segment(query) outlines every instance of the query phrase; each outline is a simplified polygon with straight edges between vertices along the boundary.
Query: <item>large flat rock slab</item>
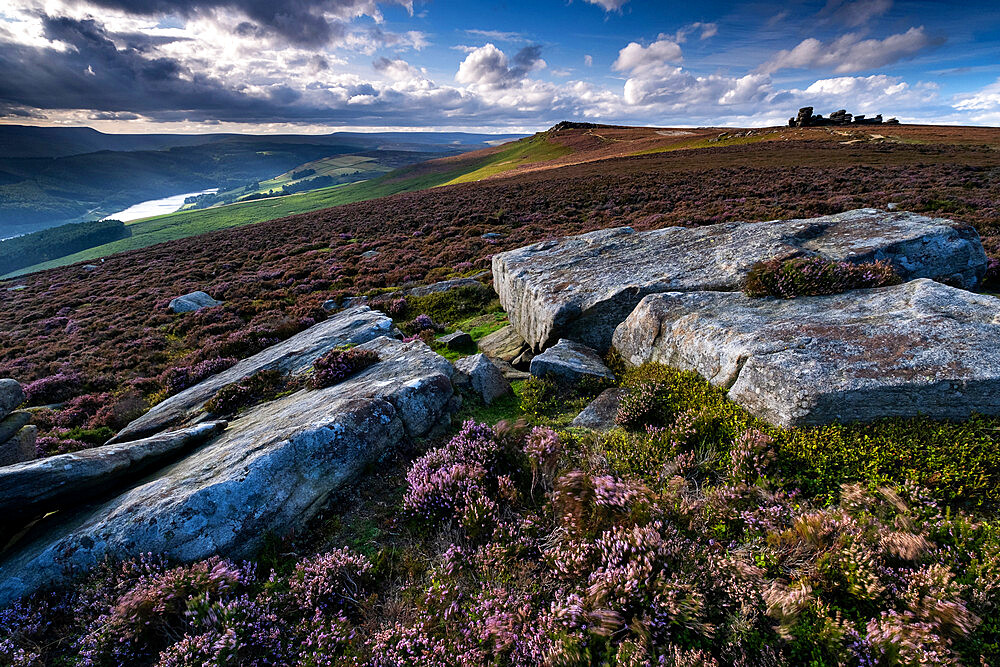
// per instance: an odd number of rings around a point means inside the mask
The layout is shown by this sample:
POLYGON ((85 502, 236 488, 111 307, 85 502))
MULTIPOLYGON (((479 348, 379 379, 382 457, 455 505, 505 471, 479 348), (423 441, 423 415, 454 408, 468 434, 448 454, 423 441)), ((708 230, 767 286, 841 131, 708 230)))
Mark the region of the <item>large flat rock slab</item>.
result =
POLYGON ((64 581, 69 566, 76 572, 86 571, 108 555, 125 558, 152 551, 180 561, 194 561, 217 553, 236 559, 253 557, 268 534, 281 536, 302 528, 323 506, 330 494, 349 482, 407 438, 423 437, 446 423, 454 406, 450 363, 419 341, 405 343, 383 337, 360 346, 379 351, 381 361, 339 384, 319 390, 305 390, 259 406, 232 422, 225 432, 180 461, 139 482, 114 499, 72 514, 11 552, 0 564, 0 607, 39 587, 64 581))
POLYGON ((389 317, 366 306, 359 306, 338 313, 300 333, 257 354, 242 360, 232 367, 163 401, 120 431, 108 444, 124 442, 144 437, 173 426, 179 426, 196 418, 207 401, 211 399, 220 388, 264 370, 278 370, 286 374, 298 374, 307 371, 318 357, 338 346, 348 344, 360 344, 391 333, 393 324, 389 317))
POLYGON ((890 260, 904 279, 930 278, 967 288, 975 286, 986 271, 986 257, 976 230, 965 224, 903 212, 891 213, 874 209, 861 209, 819 218, 751 223, 729 223, 697 228, 669 228, 638 233, 625 226, 539 243, 493 256, 494 285, 515 329, 536 352, 565 337, 602 351, 607 350, 614 330, 646 295, 672 291, 737 291, 753 263, 779 256, 820 255, 833 260, 859 262, 890 260))
POLYGON ((818 297, 805 297, 788 300, 750 298, 742 294, 717 292, 673 293, 647 296, 616 330, 612 346, 629 364, 656 362, 699 373, 712 383, 727 389, 729 397, 760 418, 784 427, 923 415, 934 418, 967 418, 971 413, 1000 414, 1000 299, 968 292, 923 278, 897 286, 818 297))

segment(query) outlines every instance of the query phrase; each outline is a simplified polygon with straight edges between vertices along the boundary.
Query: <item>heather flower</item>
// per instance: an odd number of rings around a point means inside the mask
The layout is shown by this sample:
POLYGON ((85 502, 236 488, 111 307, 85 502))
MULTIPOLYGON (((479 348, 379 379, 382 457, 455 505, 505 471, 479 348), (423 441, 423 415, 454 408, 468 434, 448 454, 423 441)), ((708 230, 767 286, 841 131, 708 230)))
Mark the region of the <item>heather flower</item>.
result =
POLYGON ((337 384, 354 374, 379 362, 379 354, 372 350, 365 350, 352 347, 334 349, 318 358, 313 365, 314 373, 310 381, 310 388, 319 389, 337 384))
POLYGON ((362 593, 363 585, 367 579, 372 568, 370 561, 362 555, 354 553, 346 549, 337 549, 300 562, 289 581, 291 595, 297 604, 306 609, 324 610, 331 609, 339 610, 356 606, 362 593))
POLYGON ((857 264, 827 260, 820 257, 800 257, 785 260, 775 259, 759 262, 752 267, 744 283, 744 292, 749 296, 755 297, 772 296, 786 299, 802 296, 835 294, 854 289, 880 287, 898 284, 902 281, 892 264, 885 261, 857 264))

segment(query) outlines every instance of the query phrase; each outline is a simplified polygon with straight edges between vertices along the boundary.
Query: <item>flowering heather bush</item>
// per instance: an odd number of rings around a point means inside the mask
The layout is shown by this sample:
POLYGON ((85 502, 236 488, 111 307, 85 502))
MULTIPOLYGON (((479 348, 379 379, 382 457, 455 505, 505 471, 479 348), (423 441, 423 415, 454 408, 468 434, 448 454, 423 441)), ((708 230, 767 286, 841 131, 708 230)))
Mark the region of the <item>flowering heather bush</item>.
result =
POLYGON ((74 372, 61 372, 57 374, 39 379, 23 385, 27 405, 45 405, 63 401, 75 395, 82 386, 82 381, 79 375, 74 372))
POLYGON ((372 350, 364 350, 356 348, 348 348, 344 349, 334 349, 318 358, 313 365, 314 373, 310 380, 310 388, 318 389, 334 385, 356 373, 375 364, 379 361, 378 353, 372 350))
POLYGON ((787 299, 803 296, 835 294, 855 289, 890 286, 903 282, 890 262, 884 261, 861 264, 831 261, 818 257, 801 257, 784 260, 774 259, 756 263, 751 269, 744 283, 743 290, 748 296, 757 297, 770 296, 787 299))
POLYGON ((225 385, 216 392, 215 396, 205 404, 205 410, 215 415, 223 415, 232 414, 243 408, 261 401, 274 394, 283 382, 283 377, 280 371, 274 370, 263 370, 239 381, 225 385))
POLYGON ((212 359, 208 359, 193 365, 167 368, 160 376, 159 380, 168 394, 177 393, 197 384, 207 378, 228 369, 237 363, 237 359, 230 357, 224 358, 218 357, 212 359))
POLYGON ((443 326, 437 323, 427 314, 421 314, 405 324, 405 329, 412 334, 418 334, 425 331, 437 332, 443 330, 443 326))

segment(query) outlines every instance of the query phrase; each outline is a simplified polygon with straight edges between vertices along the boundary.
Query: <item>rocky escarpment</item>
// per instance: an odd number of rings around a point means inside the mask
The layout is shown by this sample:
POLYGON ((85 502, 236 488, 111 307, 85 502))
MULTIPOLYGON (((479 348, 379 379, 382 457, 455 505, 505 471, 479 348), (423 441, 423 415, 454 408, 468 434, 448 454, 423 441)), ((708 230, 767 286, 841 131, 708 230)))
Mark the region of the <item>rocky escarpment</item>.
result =
POLYGON ((614 333, 613 347, 630 364, 656 362, 697 372, 716 385, 726 388, 730 398, 765 420, 785 427, 843 421, 865 421, 881 417, 926 415, 938 418, 967 418, 971 413, 1000 414, 1000 299, 950 287, 921 278, 898 286, 819 297, 804 297, 788 300, 750 298, 740 293, 705 292, 660 294, 646 297, 614 333))
POLYGON ((41 586, 62 581, 72 571, 85 571, 109 555, 127 557, 150 551, 188 562, 221 553, 233 558, 251 557, 268 534, 283 535, 303 526, 323 506, 329 495, 405 440, 425 436, 446 424, 455 405, 451 383, 452 365, 419 341, 404 343, 383 336, 360 346, 378 352, 381 361, 341 383, 320 390, 304 390, 251 409, 233 421, 225 431, 188 456, 100 504, 55 517, 26 538, 0 562, 0 606, 41 586))
POLYGON ((926 277, 969 289, 977 285, 986 271, 986 257, 976 231, 968 225, 904 212, 890 213, 869 208, 819 218, 755 223, 730 223, 698 228, 672 228, 643 232, 621 227, 535 244, 493 256, 494 286, 515 330, 537 352, 566 337, 602 351, 608 350, 614 330, 646 295, 673 291, 736 291, 754 262, 777 257, 818 255, 832 260, 858 262, 889 260, 904 279, 926 277))

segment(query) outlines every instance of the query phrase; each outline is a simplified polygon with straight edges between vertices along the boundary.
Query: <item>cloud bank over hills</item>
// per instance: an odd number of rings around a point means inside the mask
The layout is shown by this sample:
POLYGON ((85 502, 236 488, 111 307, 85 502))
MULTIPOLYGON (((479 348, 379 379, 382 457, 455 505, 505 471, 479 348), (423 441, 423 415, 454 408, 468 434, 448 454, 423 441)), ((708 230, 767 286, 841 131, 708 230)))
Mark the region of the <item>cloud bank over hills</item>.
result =
POLYGON ((263 131, 382 127, 534 129, 561 119, 668 125, 778 124, 806 103, 824 111, 847 105, 860 113, 882 111, 910 121, 980 124, 1000 123, 1000 66, 992 55, 1000 44, 1000 19, 967 5, 960 16, 941 7, 935 12, 900 0, 832 0, 787 7, 710 2, 697 8, 666 8, 628 0, 590 0, 573 3, 510 3, 503 11, 400 0, 46 0, 10 0, 0 11, 0 121, 45 124, 87 124, 108 131, 232 130, 263 131))

